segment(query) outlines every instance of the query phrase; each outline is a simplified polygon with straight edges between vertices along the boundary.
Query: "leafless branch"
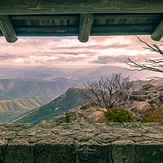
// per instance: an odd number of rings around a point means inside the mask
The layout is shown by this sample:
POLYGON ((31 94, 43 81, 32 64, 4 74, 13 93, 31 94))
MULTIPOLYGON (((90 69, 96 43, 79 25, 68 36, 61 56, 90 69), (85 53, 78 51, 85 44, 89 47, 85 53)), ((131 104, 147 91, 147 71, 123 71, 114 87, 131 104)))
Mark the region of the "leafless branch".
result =
MULTIPOLYGON (((163 57, 159 58, 160 59, 145 59, 145 62, 143 64, 139 63, 136 62, 129 58, 128 57, 125 63, 131 67, 135 68, 132 70, 136 71, 135 70, 139 71, 146 70, 157 72, 163 73, 163 57)), ((144 49, 148 49, 153 52, 156 52, 162 55, 163 56, 163 50, 161 49, 160 48, 158 45, 154 44, 151 45, 146 42, 142 40, 138 37, 136 36, 140 42, 144 43, 147 47, 144 49)))
POLYGON ((144 48, 147 49, 148 49, 155 52, 159 53, 163 55, 163 50, 160 49, 158 45, 154 44, 151 45, 146 42, 142 40, 137 36, 136 36, 140 42, 144 43, 147 47, 144 48))
POLYGON ((87 81, 89 82, 85 83, 85 87, 87 87, 91 93, 89 96, 87 96, 89 102, 95 106, 97 106, 107 108, 118 107, 120 103, 128 100, 126 90, 129 90, 132 84, 132 82, 130 82, 129 77, 124 78, 124 77, 121 76, 121 74, 112 74, 111 76, 107 77, 100 77, 102 78, 98 81, 91 81, 93 82, 87 81))

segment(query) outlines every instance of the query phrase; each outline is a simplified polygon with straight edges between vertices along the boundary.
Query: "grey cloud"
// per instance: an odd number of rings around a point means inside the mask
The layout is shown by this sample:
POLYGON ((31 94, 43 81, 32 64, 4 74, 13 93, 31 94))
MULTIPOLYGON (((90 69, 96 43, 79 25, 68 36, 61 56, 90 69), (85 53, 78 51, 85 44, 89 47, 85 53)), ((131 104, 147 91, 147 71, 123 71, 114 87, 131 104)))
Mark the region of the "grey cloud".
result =
POLYGON ((56 59, 51 59, 47 60, 47 63, 56 63, 67 62, 71 62, 80 61, 85 59, 85 57, 60 57, 56 59))
POLYGON ((40 60, 35 59, 37 60, 32 60, 32 61, 28 59, 24 59, 24 63, 29 64, 34 64, 32 63, 38 64, 36 63, 41 64, 50 64, 65 63, 65 62, 68 63, 80 61, 85 59, 85 57, 70 57, 72 56, 68 57, 60 56, 62 57, 59 57, 55 59, 40 60))
POLYGON ((75 46, 75 45, 71 47, 50 47, 51 50, 58 50, 58 49, 62 50, 66 49, 67 50, 71 50, 69 49, 74 50, 80 50, 81 49, 86 51, 87 50, 88 51, 90 49, 96 49, 96 50, 100 49, 104 49, 115 48, 115 49, 120 48, 129 48, 132 46, 129 44, 125 44, 121 43, 123 44, 119 43, 114 43, 110 45, 104 45, 100 43, 97 43, 97 45, 93 45, 87 46, 88 45, 84 46, 75 46))
POLYGON ((123 56, 118 57, 106 56, 98 56, 98 59, 91 62, 94 63, 103 64, 114 63, 118 62, 119 63, 123 63, 125 61, 126 57, 126 56, 121 57, 123 56))
POLYGON ((38 54, 36 55, 39 56, 50 56, 48 57, 53 56, 65 56, 63 55, 68 56, 78 56, 82 54, 89 55, 87 56, 92 56, 97 55, 97 52, 86 50, 88 51, 69 51, 71 52, 64 50, 63 51, 61 50, 57 51, 52 52, 54 51, 50 52, 41 52, 38 54))
POLYGON ((75 56, 80 55, 80 53, 76 52, 63 52, 65 53, 61 53, 59 54, 69 55, 72 56, 70 55, 75 56))
MULTIPOLYGON (((92 63, 104 64, 113 63, 124 63, 127 59, 129 56, 127 55, 122 55, 113 57, 115 56, 110 56, 104 55, 102 56, 98 56, 97 60, 93 60, 92 63)), ((157 58, 162 57, 158 54, 153 54, 149 53, 144 55, 140 54, 134 56, 130 56, 131 59, 136 62, 143 62, 146 60, 144 59, 157 58)))
POLYGON ((15 56, 10 54, 4 53, 6 54, 0 54, 0 59, 4 59, 2 60, 8 59, 12 59, 17 57, 15 56))

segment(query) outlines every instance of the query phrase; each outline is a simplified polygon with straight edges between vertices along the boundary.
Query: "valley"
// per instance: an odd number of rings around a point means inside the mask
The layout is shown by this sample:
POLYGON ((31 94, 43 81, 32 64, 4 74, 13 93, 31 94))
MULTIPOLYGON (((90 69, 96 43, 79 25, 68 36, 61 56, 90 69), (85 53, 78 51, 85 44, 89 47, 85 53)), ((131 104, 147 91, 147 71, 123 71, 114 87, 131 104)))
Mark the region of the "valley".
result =
MULTIPOLYGON (((99 80, 101 76, 108 76, 113 73, 120 73, 125 76, 129 76, 133 80, 141 76, 145 77, 150 74, 146 72, 142 72, 130 71, 124 68, 115 66, 106 66, 86 68, 66 68, 44 67, 38 66, 40 67, 28 67, 24 68, 18 67, 5 68, 0 66, 1 67, 0 72, 0 122, 6 123, 15 119, 21 115, 27 114, 31 112, 36 113, 39 107, 42 106, 41 108, 43 109, 46 103, 55 99, 67 91, 70 87, 83 87, 85 82, 95 80, 99 80)), ((69 107, 66 111, 65 108, 59 113, 54 113, 54 115, 58 115, 71 109, 69 107)), ((41 117, 47 113, 41 113, 41 117)), ((42 119, 37 117, 39 122, 42 119)))

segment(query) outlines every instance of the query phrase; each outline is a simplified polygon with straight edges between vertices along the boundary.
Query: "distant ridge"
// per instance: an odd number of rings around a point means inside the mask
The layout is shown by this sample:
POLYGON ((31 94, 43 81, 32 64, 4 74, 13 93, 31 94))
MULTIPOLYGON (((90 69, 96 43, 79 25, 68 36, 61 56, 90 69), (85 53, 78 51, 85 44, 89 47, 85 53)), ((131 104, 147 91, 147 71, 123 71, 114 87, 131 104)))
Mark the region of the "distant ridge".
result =
POLYGON ((17 98, 36 96, 41 96, 49 99, 50 100, 56 96, 61 94, 67 90, 69 88, 67 87, 72 87, 71 83, 68 81, 46 81, 41 80, 39 81, 33 80, 19 79, 15 78, 17 79, 0 79, 0 100, 9 100, 17 98))
POLYGON ((36 96, 34 97, 29 97, 9 100, 0 100, 0 112, 16 111, 26 111, 31 110, 44 104, 47 102, 47 99, 46 99, 42 97, 36 96))
POLYGON ((0 100, 0 123, 6 123, 14 119, 18 116, 28 111, 45 104, 46 102, 47 104, 47 99, 42 97, 36 96, 34 97, 25 97, 17 99, 5 100, 0 100))
POLYGON ((56 98, 47 104, 45 105, 30 111, 22 115, 16 119, 10 122, 13 123, 30 123, 37 124, 41 122, 43 120, 50 120, 54 117, 58 115, 64 114, 66 112, 70 111, 70 110, 78 107, 86 103, 86 100, 84 99, 82 94, 87 91, 86 89, 78 88, 70 88, 62 95, 56 98))

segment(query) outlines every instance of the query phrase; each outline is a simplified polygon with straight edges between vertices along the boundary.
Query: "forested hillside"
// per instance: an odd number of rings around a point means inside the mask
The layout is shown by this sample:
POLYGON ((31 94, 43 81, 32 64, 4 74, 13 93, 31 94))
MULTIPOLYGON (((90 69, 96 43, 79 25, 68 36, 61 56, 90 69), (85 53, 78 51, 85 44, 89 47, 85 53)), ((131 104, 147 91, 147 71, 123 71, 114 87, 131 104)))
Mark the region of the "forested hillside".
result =
POLYGON ((43 120, 49 120, 58 115, 60 115, 71 110, 72 109, 74 109, 86 103, 86 99, 83 98, 83 93, 88 91, 87 89, 77 88, 70 88, 62 95, 53 100, 47 104, 45 105, 30 111, 19 117, 13 121, 11 122, 18 123, 32 123, 36 124, 42 121, 43 120))
POLYGON ((18 116, 28 111, 45 104, 47 101, 47 99, 42 97, 36 96, 34 97, 29 97, 9 100, 0 100, 0 122, 1 122, 5 123, 10 121, 17 117, 18 116))

